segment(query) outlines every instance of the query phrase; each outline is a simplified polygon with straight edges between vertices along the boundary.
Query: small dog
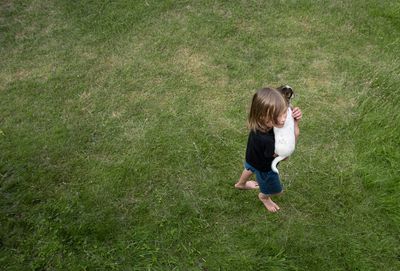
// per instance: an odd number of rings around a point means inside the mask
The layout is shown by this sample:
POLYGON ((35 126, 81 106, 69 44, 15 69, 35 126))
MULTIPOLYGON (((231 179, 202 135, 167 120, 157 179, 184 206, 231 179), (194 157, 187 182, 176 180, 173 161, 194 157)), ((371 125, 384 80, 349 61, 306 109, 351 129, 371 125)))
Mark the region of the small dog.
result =
POLYGON ((279 174, 279 172, 277 168, 277 164, 281 161, 285 159, 293 153, 295 149, 295 140, 294 123, 294 119, 292 116, 292 110, 290 105, 290 101, 294 94, 293 90, 290 86, 286 85, 278 88, 278 89, 283 95, 286 99, 288 103, 289 107, 288 108, 286 120, 284 126, 281 128, 274 128, 275 142, 275 152, 278 156, 272 161, 271 167, 273 171, 279 174))

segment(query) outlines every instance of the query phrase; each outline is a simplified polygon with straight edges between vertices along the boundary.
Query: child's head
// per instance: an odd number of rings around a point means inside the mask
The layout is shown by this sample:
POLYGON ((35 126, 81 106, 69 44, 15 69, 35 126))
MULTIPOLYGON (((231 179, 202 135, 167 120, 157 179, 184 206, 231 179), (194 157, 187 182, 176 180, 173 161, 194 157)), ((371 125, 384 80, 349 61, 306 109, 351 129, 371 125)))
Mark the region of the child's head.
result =
POLYGON ((251 130, 256 131, 267 131, 274 126, 282 126, 282 117, 287 113, 288 105, 285 99, 281 93, 277 90, 272 88, 267 87, 259 90, 254 94, 251 105, 248 121, 248 125, 251 130))
POLYGON ((283 85, 279 87, 278 86, 277 90, 282 93, 282 94, 286 99, 289 105, 291 99, 294 95, 293 89, 289 86, 287 85, 283 85))

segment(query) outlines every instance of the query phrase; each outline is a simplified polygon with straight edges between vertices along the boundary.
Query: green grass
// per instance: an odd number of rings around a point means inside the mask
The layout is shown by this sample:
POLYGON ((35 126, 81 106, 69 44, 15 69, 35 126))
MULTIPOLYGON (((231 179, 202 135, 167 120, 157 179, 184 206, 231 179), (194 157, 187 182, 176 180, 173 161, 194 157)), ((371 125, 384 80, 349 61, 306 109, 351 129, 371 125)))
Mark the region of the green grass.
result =
POLYGON ((400 5, 393 1, 134 1, 0 1, 0 265, 7 270, 364 270, 400 270, 400 264, 400 200, 398 143, 400 139, 399 99, 400 49, 400 5), (273 215, 266 212, 254 191, 242 192, 232 188, 241 173, 247 135, 245 121, 252 93, 263 85, 277 86, 284 83, 292 84, 297 94, 294 104, 302 108, 301 136, 295 155, 280 166, 286 193, 277 200, 283 211, 273 215))

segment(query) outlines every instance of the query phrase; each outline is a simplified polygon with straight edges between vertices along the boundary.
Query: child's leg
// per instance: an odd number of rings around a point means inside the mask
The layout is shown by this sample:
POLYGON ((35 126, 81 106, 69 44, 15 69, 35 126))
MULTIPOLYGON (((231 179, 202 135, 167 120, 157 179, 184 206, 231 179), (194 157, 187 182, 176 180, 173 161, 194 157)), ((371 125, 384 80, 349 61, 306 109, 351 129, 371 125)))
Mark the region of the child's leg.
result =
POLYGON ((244 169, 240 177, 239 181, 235 184, 235 188, 240 189, 247 189, 245 190, 252 189, 257 189, 258 187, 258 186, 257 182, 253 181, 249 181, 249 179, 252 175, 253 174, 252 171, 245 169, 244 169))
POLYGON ((268 171, 270 172, 263 172, 259 173, 259 179, 257 179, 259 183, 260 189, 259 198, 263 203, 267 210, 271 212, 276 212, 281 209, 280 208, 276 203, 272 201, 271 196, 272 195, 276 195, 281 194, 283 190, 280 182, 279 175, 272 171, 268 171))
POLYGON ((263 203, 265 207, 266 207, 268 211, 272 212, 276 212, 281 209, 280 208, 276 203, 272 201, 271 197, 266 195, 262 193, 259 193, 259 198, 263 203))

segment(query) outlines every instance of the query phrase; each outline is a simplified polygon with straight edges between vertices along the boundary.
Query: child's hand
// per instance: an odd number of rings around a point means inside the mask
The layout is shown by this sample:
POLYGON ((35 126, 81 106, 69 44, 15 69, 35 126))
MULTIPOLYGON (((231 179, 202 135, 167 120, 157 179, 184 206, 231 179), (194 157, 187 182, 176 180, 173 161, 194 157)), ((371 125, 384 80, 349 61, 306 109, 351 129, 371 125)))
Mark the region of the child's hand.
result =
POLYGON ((293 107, 292 115, 295 121, 299 122, 300 121, 302 117, 302 113, 300 109, 301 108, 296 107, 294 109, 293 107))

